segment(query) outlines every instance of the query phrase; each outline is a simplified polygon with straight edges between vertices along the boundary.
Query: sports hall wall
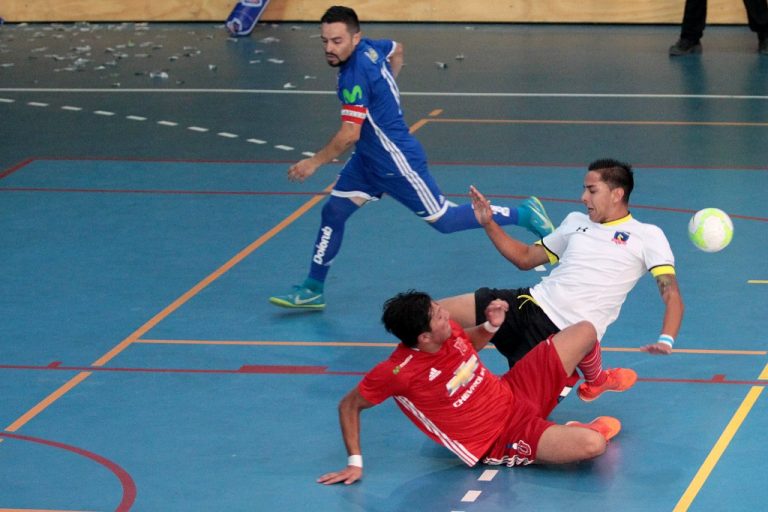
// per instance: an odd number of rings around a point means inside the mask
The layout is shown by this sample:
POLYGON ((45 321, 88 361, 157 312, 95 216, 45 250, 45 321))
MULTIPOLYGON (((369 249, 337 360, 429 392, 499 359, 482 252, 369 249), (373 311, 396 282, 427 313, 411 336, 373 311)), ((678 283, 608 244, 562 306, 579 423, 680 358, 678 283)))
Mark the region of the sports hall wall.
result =
MULTIPOLYGON (((327 7, 336 3, 356 8, 363 21, 488 22, 615 23, 665 23, 680 24, 685 0, 487 0, 480 2, 469 0, 337 0, 322 2, 315 0, 272 0, 261 19, 266 22, 295 21, 316 21, 327 7)), ((8 22, 139 21, 223 21, 232 9, 235 0, 3 0, 0 4, 0 16, 8 22)), ((708 23, 740 24, 747 23, 742 0, 709 0, 708 5, 708 23)))

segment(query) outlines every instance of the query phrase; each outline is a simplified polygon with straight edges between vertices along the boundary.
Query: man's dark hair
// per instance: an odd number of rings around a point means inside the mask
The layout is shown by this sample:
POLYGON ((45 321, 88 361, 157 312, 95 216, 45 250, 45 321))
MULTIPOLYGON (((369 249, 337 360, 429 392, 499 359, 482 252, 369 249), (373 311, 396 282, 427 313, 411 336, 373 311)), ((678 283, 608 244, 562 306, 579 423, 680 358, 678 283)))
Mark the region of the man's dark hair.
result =
POLYGON ((417 346, 419 335, 425 332, 431 332, 430 326, 432 299, 428 294, 413 290, 409 290, 387 300, 383 307, 382 321, 387 331, 393 334, 407 346, 412 348, 417 346))
POLYGON ((349 32, 353 34, 360 32, 360 27, 359 20, 355 11, 349 7, 341 6, 332 6, 325 12, 321 18, 321 23, 335 23, 340 22, 345 24, 349 32))
POLYGON ((624 202, 628 205, 630 195, 634 187, 633 171, 631 165, 614 159, 600 159, 593 162, 589 165, 588 170, 596 172, 600 174, 602 181, 606 182, 611 190, 618 188, 624 189, 624 202))

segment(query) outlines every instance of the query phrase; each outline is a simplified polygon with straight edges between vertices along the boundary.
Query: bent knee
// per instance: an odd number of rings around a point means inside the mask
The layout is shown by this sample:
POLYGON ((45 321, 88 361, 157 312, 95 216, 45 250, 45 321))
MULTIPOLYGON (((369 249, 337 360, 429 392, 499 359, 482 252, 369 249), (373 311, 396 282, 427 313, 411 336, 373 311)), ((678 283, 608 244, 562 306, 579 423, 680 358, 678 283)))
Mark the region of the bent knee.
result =
POLYGON ((602 435, 597 432, 591 432, 594 434, 587 437, 582 444, 583 454, 583 459, 590 459, 598 457, 605 453, 608 443, 602 435))
POLYGON ((577 328, 583 336, 590 339, 596 340, 597 334, 596 330, 593 324, 586 320, 582 320, 572 325, 575 331, 577 328))

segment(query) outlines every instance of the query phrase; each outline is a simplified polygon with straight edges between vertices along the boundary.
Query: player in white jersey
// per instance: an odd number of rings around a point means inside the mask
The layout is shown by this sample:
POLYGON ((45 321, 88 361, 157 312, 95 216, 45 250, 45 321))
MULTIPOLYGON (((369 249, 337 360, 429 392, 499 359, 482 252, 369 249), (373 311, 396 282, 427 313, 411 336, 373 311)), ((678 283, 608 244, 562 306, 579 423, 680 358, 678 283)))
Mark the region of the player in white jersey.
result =
MULTIPOLYGON (((656 280, 665 308, 660 334, 656 342, 643 346, 641 350, 654 354, 670 354, 681 325, 684 307, 675 275, 674 257, 664 233, 656 226, 639 222, 629 213, 629 197, 635 183, 630 165, 611 159, 593 161, 586 174, 581 199, 588 213, 571 213, 554 232, 535 244, 529 245, 512 238, 488 216, 488 200, 472 186, 470 192, 478 219, 500 253, 524 271, 546 263, 559 263, 551 273, 530 289, 496 289, 482 288, 472 293, 444 299, 440 302, 462 326, 474 325, 481 320, 485 304, 497 298, 510 302, 511 310, 502 328, 492 340, 502 354, 506 356, 511 366, 546 336, 582 320, 592 322, 601 340, 609 325, 617 318, 628 293, 643 275, 650 272, 656 280)), ((579 366, 586 381, 577 391, 582 400, 591 401, 605 391, 615 391, 637 377, 631 369, 603 370, 601 356, 598 349, 593 359, 586 359, 579 366)))
MULTIPOLYGON (((303 159, 289 168, 288 175, 292 181, 303 181, 313 174, 318 167, 340 156, 354 144, 355 151, 343 167, 327 201, 321 210, 321 224, 313 246, 308 275, 301 285, 296 285, 286 293, 270 297, 268 301, 277 306, 296 309, 321 310, 325 308, 324 285, 330 266, 341 247, 347 221, 361 206, 386 194, 401 203, 439 232, 444 233, 480 228, 470 204, 457 205, 447 201, 428 169, 426 154, 418 140, 410 133, 401 108, 399 91, 395 80, 404 63, 403 44, 390 40, 372 40, 361 36, 359 21, 354 10, 343 6, 332 6, 321 18, 321 39, 328 64, 338 69, 337 94, 342 104, 340 128, 328 144, 311 157, 303 159)), ((517 207, 494 207, 493 215, 497 223, 504 225, 514 224, 525 227, 540 237, 550 233, 553 227, 540 201, 532 196, 517 207)))

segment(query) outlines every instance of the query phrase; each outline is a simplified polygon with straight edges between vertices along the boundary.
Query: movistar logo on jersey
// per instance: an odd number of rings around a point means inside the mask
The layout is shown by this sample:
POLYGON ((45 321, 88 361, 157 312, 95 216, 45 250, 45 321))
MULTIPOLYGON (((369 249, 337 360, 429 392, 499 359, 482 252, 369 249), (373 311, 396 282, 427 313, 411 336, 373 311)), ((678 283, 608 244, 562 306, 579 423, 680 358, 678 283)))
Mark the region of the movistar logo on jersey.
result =
POLYGON ((363 93, 362 89, 359 85, 355 85, 352 89, 352 92, 345 88, 342 92, 344 99, 347 104, 353 104, 363 99, 363 93))

